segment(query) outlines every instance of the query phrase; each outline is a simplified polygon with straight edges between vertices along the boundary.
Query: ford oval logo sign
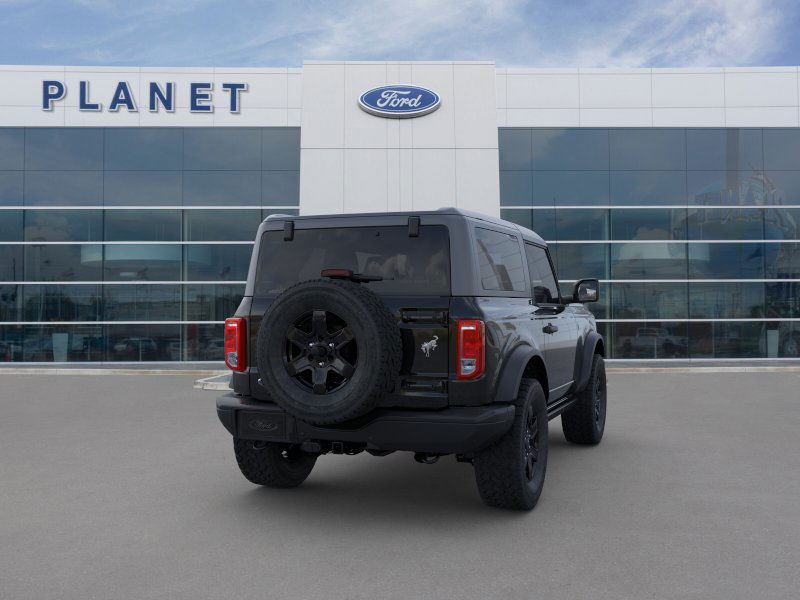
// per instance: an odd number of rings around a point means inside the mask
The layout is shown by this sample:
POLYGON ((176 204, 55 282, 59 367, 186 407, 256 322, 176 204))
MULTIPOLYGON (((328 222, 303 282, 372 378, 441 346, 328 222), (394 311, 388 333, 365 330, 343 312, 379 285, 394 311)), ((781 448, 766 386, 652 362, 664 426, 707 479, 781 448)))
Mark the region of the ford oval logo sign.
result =
POLYGON ((390 85, 372 89, 362 94, 359 99, 358 104, 364 111, 377 116, 393 118, 407 118, 421 116, 432 112, 440 106, 440 97, 434 92, 425 88, 408 85, 390 85))

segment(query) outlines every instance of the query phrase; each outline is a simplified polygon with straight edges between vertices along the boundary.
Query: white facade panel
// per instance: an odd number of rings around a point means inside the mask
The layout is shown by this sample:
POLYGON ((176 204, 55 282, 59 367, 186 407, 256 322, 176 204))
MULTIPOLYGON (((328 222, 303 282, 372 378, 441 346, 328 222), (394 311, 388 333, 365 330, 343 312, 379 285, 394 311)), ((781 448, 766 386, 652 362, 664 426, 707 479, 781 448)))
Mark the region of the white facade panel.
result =
POLYGON ((425 117, 410 119, 412 130, 412 144, 414 148, 451 148, 455 146, 455 104, 453 74, 453 68, 451 64, 423 64, 412 66, 412 73, 411 84, 435 90, 441 99, 441 107, 425 117))
POLYGON ((607 73, 580 73, 580 108, 648 108, 652 107, 651 84, 651 74, 636 72, 630 73, 616 73, 612 71, 607 73))
POLYGON ((375 212, 388 210, 388 174, 387 170, 388 148, 378 149, 346 149, 344 153, 344 180, 343 191, 346 212, 375 212))
POLYGON ((653 124, 654 127, 725 127, 725 108, 721 107, 697 108, 692 107, 670 108, 653 108, 652 112, 653 124))
POLYGON ((725 76, 721 69, 719 72, 707 73, 653 73, 652 80, 653 106, 667 108, 687 107, 685 108, 722 107, 725 103, 725 76))
POLYGON ((300 196, 304 214, 331 214, 344 212, 344 151, 337 149, 307 149, 301 149, 300 167, 301 171, 300 188, 300 196), (317 177, 311 178, 301 176, 305 172, 313 172, 317 177))
POLYGON ((726 126, 731 127, 798 127, 798 111, 797 107, 728 107, 726 110, 726 126))
MULTIPOLYGON (((364 148, 383 149, 388 146, 386 119, 377 118, 361 110, 344 110, 344 148, 364 148)), ((344 95, 345 101, 355 105, 359 97, 367 90, 386 84, 386 69, 384 64, 345 64, 344 69, 344 95)))
POLYGON ((484 65, 462 64, 455 63, 453 67, 454 95, 454 115, 455 137, 454 144, 456 148, 476 148, 496 150, 498 145, 497 124, 494 116, 496 108, 494 73, 484 65))
POLYGON ((753 107, 798 106, 798 76, 796 70, 776 70, 765 72, 757 72, 726 70, 725 79, 725 101, 727 107, 753 107))
POLYGON ((579 115, 580 121, 580 126, 591 127, 649 127, 653 125, 652 119, 653 117, 651 108, 582 108, 579 115))
MULTIPOLYGON (((456 162, 454 149, 414 149, 412 157, 412 204, 407 210, 430 210, 445 206, 457 206, 456 179, 456 162)), ((499 208, 499 182, 497 205, 499 208)))
POLYGON ((576 108, 570 109, 536 109, 532 108, 522 109, 509 109, 506 109, 506 125, 510 127, 576 127, 580 125, 580 110, 576 108))
POLYGON ((506 76, 506 83, 507 95, 506 104, 508 108, 534 108, 559 109, 578 108, 580 104, 580 83, 578 73, 532 73, 518 74, 511 69, 506 76))

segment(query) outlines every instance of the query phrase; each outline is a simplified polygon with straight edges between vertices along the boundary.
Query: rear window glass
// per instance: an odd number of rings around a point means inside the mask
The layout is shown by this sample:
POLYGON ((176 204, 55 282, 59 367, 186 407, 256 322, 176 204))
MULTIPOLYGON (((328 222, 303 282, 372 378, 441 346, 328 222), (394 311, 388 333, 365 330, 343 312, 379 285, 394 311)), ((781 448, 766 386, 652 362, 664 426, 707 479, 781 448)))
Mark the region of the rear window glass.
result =
POLYGON ((302 281, 320 278, 321 270, 337 268, 347 269, 360 274, 382 276, 383 280, 361 284, 376 293, 384 295, 449 295, 450 287, 449 241, 447 227, 439 225, 423 225, 418 237, 409 237, 407 226, 322 229, 295 229, 293 241, 283 241, 283 230, 264 233, 261 241, 255 287, 256 295, 270 295, 279 293, 289 286, 302 281))
POLYGON ((526 285, 522 256, 517 237, 508 234, 482 228, 475 228, 476 235, 478 262, 481 281, 483 289, 495 291, 526 291, 526 285))

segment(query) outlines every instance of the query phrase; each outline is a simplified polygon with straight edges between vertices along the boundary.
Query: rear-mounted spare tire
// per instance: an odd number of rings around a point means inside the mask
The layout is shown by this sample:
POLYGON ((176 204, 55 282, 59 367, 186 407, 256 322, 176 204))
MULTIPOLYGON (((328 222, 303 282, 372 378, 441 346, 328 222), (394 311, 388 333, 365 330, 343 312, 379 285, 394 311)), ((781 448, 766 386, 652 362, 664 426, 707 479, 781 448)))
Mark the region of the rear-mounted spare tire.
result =
POLYGON ((340 423, 364 414, 375 408, 392 389, 399 373, 402 356, 402 339, 395 318, 379 297, 361 285, 347 281, 322 279, 303 282, 288 288, 273 301, 263 317, 258 334, 256 360, 262 384, 270 398, 292 415, 311 424, 319 425, 340 423))

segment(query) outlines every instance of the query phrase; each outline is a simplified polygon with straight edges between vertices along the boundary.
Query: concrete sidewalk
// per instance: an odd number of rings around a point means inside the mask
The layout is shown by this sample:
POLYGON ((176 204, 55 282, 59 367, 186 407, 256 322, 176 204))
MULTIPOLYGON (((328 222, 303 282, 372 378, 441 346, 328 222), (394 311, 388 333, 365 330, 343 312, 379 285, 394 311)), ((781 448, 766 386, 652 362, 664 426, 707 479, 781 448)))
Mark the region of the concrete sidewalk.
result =
POLYGON ((565 443, 558 418, 550 424, 551 448, 546 485, 538 508, 527 514, 485 508, 478 498, 470 466, 446 457, 433 466, 415 464, 407 452, 379 458, 368 456, 322 456, 306 484, 295 490, 262 490, 244 480, 236 467, 229 435, 216 420, 213 393, 192 390, 194 376, 3 376, 0 397, 0 597, 18 600, 110 598, 120 599, 283 598, 313 599, 440 598, 584 598, 607 599, 678 598, 797 598, 797 566, 800 562, 800 451, 800 373, 611 374, 607 435, 599 447, 578 447, 565 443))

